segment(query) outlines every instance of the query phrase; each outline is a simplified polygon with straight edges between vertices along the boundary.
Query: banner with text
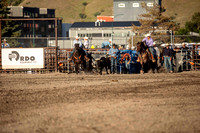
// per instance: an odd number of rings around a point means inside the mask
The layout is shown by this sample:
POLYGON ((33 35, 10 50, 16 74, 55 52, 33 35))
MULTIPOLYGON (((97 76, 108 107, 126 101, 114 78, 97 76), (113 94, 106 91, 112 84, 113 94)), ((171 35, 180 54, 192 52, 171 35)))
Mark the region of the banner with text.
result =
POLYGON ((2 68, 5 69, 11 69, 34 68, 44 68, 44 52, 43 48, 2 48, 2 56, 1 54, 2 60, 2 68))

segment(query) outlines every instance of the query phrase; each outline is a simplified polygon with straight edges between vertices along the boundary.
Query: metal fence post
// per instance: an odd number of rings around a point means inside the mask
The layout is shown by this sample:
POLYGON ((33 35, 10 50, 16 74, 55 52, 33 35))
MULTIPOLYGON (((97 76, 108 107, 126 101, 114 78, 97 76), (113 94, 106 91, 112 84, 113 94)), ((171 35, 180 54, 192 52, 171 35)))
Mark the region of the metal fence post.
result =
POLYGON ((67 51, 67 70, 69 74, 69 68, 70 70, 69 66, 70 68, 69 61, 69 51, 67 51))

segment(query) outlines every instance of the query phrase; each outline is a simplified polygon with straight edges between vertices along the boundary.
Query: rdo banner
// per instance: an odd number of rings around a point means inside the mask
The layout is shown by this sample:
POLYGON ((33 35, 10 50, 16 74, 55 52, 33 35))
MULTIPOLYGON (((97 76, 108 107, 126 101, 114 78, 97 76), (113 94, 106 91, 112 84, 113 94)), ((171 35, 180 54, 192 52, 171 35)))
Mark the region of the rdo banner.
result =
POLYGON ((2 48, 2 56, 1 54, 2 60, 2 68, 5 69, 14 69, 31 68, 44 68, 44 52, 43 48, 2 48))

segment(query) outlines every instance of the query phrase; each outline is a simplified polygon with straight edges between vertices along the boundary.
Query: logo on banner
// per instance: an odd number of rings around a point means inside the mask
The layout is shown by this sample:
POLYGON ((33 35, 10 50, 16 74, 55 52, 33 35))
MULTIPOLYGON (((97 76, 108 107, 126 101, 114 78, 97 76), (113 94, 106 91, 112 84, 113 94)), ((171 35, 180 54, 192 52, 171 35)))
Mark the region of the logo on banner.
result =
POLYGON ((17 61, 20 61, 20 63, 31 63, 35 62, 35 57, 33 56, 20 56, 20 54, 16 51, 12 51, 9 55, 8 57, 10 61, 13 61, 13 59, 17 61))

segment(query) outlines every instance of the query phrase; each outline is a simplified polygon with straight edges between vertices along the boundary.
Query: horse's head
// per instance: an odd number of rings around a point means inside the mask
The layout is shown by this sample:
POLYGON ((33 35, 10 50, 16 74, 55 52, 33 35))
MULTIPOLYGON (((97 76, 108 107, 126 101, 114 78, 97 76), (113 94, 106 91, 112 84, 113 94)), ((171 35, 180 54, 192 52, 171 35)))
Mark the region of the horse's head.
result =
POLYGON ((137 51, 140 52, 142 48, 141 45, 142 45, 141 42, 138 42, 136 48, 137 46, 137 51))
POLYGON ((75 46, 75 49, 79 49, 80 48, 79 43, 77 43, 73 46, 75 46))
POLYGON ((146 49, 145 46, 144 42, 138 42, 137 45, 137 51, 140 52, 146 49))

